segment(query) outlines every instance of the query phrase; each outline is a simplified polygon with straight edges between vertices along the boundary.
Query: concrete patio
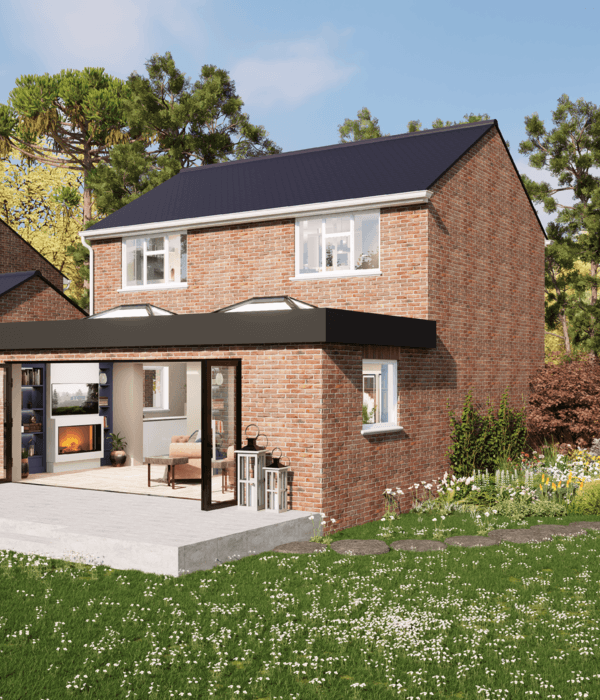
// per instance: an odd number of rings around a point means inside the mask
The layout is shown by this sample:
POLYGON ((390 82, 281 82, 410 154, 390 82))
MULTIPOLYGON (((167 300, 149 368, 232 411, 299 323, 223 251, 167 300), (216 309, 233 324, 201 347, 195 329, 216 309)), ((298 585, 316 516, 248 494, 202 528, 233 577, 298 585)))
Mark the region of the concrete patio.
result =
MULTIPOLYGON (((175 576, 211 568, 219 564, 271 550, 276 546, 294 541, 309 539, 313 534, 313 522, 308 519, 311 512, 294 511, 278 514, 266 511, 254 512, 234 506, 211 511, 202 511, 200 501, 177 497, 173 498, 77 488, 47 488, 41 479, 27 483, 0 483, 0 549, 4 549, 62 559, 78 558, 88 563, 101 564, 118 569, 134 569, 145 572, 175 576)), ((173 491, 165 486, 160 490, 173 491)), ((315 522, 321 517, 316 513, 315 522)))

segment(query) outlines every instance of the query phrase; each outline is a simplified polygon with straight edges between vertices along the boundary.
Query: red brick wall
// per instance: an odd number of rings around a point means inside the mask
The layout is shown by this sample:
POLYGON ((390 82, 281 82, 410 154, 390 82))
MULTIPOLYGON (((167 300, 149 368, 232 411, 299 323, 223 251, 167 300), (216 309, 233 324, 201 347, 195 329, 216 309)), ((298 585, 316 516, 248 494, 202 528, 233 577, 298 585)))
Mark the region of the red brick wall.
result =
POLYGON ((0 323, 54 320, 71 320, 84 318, 85 314, 66 299, 39 277, 34 277, 0 297, 0 323))
MULTIPOLYGON (((273 346, 210 348, 174 348, 95 350, 68 353, 30 352, 0 353, 0 363, 7 361, 21 362, 84 361, 109 361, 113 360, 153 362, 163 361, 238 358, 242 360, 242 436, 247 425, 256 423, 269 440, 269 448, 280 447, 284 456, 281 463, 291 465, 293 480, 291 489, 292 507, 299 510, 320 511, 322 500, 318 485, 322 477, 322 466, 323 441, 319 419, 323 392, 321 374, 325 356, 322 347, 295 346, 273 346)), ((119 426, 113 426, 114 432, 119 432, 119 426)))
POLYGON ((0 219, 0 274, 13 272, 37 270, 59 289, 63 289, 63 275, 31 246, 0 219))
POLYGON ((122 304, 151 303, 179 314, 211 312, 255 296, 288 295, 315 305, 416 317, 424 317, 427 308, 426 265, 428 219, 426 205, 412 207, 381 210, 381 276, 293 281, 295 270, 295 232, 294 219, 264 223, 202 229, 188 233, 188 288, 178 290, 118 292, 121 287, 121 240, 94 241, 94 277, 95 283, 94 314, 122 304), (406 246, 398 246, 398 240, 404 241, 406 246))
POLYGON ((445 457, 451 434, 449 409, 459 418, 467 392, 473 389, 473 403, 485 405, 489 396, 496 411, 503 391, 508 387, 510 407, 518 409, 529 400, 528 379, 544 364, 544 236, 495 129, 464 157, 434 187, 428 229, 412 236, 412 252, 417 252, 417 269, 426 269, 429 304, 424 318, 437 320, 437 346, 436 350, 343 346, 327 348, 323 379, 324 512, 345 527, 382 517, 384 489, 400 487, 405 491, 403 509, 410 509, 411 499, 407 487, 418 481, 440 477, 449 466, 449 457, 445 457), (399 422, 405 432, 366 437, 360 435, 362 395, 361 375, 362 357, 398 360, 399 422))
POLYGON ((84 352, 80 355, 30 353, 20 356, 27 360, 84 359, 167 360, 231 357, 242 358, 243 390, 243 426, 257 422, 273 446, 280 446, 293 469, 293 508, 320 511, 337 519, 336 529, 382 517, 384 488, 400 487, 406 492, 403 509, 411 507, 407 488, 416 481, 441 476, 450 463, 445 453, 450 443, 449 409, 460 413, 467 391, 472 388, 474 403, 484 403, 489 396, 497 410, 502 391, 509 386, 511 407, 521 407, 521 392, 527 402, 529 377, 544 364, 544 237, 498 134, 494 128, 437 183, 430 205, 381 210, 381 277, 294 282, 294 221, 204 230, 189 236, 189 289, 164 292, 116 293, 120 285, 120 241, 95 243, 96 261, 97 311, 120 304, 147 301, 179 313, 210 311, 253 296, 287 294, 317 305, 418 317, 437 320, 437 348, 432 350, 364 346, 197 348, 84 352), (362 357, 398 359, 399 421, 405 432, 366 437, 361 435, 362 357))

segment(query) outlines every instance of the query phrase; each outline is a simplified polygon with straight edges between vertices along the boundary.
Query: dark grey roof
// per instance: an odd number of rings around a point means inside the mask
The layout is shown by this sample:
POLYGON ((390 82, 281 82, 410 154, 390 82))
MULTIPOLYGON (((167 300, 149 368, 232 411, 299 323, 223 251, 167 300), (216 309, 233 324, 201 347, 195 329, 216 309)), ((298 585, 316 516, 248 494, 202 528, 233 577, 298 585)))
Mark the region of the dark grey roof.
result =
POLYGON ((359 345, 378 345, 423 348, 436 348, 436 321, 328 308, 314 308, 282 311, 243 313, 212 313, 126 318, 98 319, 91 323, 86 320, 19 322, 2 324, 0 336, 0 350, 74 350, 122 348, 220 346, 335 343, 359 345))
POLYGON ((0 296, 2 296, 25 282, 35 276, 42 276, 39 272, 35 270, 31 271, 17 272, 0 274, 0 296))
POLYGON ((424 190, 430 187, 467 151, 496 124, 495 119, 476 123, 286 153, 185 169, 172 178, 88 229, 94 230, 275 208, 424 190))

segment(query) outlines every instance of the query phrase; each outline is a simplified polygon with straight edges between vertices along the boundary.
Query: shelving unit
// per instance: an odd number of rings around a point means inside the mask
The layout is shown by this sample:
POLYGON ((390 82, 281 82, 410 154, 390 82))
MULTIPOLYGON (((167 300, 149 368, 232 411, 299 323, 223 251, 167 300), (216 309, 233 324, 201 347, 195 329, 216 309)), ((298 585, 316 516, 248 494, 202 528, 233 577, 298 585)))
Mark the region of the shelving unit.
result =
POLYGON ((26 363, 22 365, 21 394, 21 448, 28 450, 33 445, 34 455, 28 457, 29 474, 46 473, 46 363, 26 363), (34 430, 26 430, 26 426, 31 426, 31 417, 35 418, 34 424, 38 427, 34 430))
POLYGON ((104 456, 101 460, 101 466, 108 466, 111 464, 110 459, 111 443, 109 434, 113 432, 113 362, 101 362, 99 366, 100 375, 105 374, 107 382, 99 382, 99 414, 105 418, 105 425, 103 429, 103 434, 104 456), (104 399, 107 405, 101 405, 104 399))

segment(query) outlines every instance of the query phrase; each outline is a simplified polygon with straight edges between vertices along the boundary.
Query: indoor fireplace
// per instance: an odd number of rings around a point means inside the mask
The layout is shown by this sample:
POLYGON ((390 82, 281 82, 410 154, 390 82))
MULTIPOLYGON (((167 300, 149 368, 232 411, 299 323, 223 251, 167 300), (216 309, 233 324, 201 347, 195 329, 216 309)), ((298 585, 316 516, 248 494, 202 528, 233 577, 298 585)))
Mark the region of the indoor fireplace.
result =
POLYGON ((84 453, 97 452, 101 450, 101 424, 94 424, 90 425, 66 426, 58 426, 58 455, 69 455, 79 453, 84 453))

